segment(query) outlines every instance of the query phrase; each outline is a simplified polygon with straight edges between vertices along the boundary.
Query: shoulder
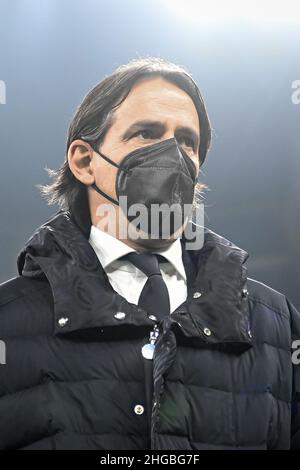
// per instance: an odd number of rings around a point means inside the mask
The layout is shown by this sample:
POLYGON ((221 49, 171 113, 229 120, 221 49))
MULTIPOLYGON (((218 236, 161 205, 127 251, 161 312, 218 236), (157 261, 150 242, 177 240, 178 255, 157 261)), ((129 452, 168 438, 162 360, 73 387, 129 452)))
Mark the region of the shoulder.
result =
POLYGON ((287 302, 288 300, 284 293, 283 293, 260 281, 247 277, 247 284, 248 296, 249 300, 254 307, 264 307, 288 318, 290 317, 289 307, 287 302))
POLYGON ((256 325, 259 337, 267 336, 271 334, 275 335, 277 343, 286 344, 290 344, 292 340, 300 338, 300 315, 299 311, 289 298, 283 293, 276 290, 264 283, 247 277, 248 302, 252 319, 252 323, 256 325))
POLYGON ((0 284, 0 309, 5 307, 6 304, 16 301, 22 297, 37 292, 42 289, 47 289, 49 286, 49 284, 43 280, 25 277, 20 275, 12 278, 0 284))
POLYGON ((49 328, 51 315, 50 314, 53 309, 53 298, 51 288, 47 280, 45 279, 28 278, 23 276, 17 276, 0 284, 0 325, 1 337, 18 335, 19 334, 32 334, 42 332, 49 328))

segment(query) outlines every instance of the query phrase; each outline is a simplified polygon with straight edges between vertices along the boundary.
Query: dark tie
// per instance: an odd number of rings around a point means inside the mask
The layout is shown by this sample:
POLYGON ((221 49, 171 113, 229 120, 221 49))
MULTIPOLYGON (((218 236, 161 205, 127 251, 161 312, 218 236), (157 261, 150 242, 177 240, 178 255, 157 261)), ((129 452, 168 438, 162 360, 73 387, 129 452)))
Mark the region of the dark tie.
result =
POLYGON ((162 258, 161 256, 149 253, 141 253, 133 252, 124 256, 123 258, 128 260, 145 274, 148 278, 143 288, 139 298, 138 305, 145 309, 150 314, 155 316, 159 321, 165 316, 170 314, 170 303, 168 290, 160 271, 158 257, 162 258))
MULTIPOLYGON (((139 297, 138 305, 146 310, 150 314, 155 316, 159 322, 164 317, 170 314, 170 303, 168 290, 160 271, 158 258, 165 261, 162 256, 149 253, 141 253, 133 252, 124 256, 123 258, 129 261, 144 273, 148 278, 139 297)), ((143 349, 151 345, 148 344, 143 346, 142 350, 142 354, 144 358, 145 376, 145 384, 146 402, 150 408, 147 410, 148 428, 149 432, 148 439, 148 448, 151 449, 151 424, 153 393, 153 364, 150 356, 144 354, 143 349)))

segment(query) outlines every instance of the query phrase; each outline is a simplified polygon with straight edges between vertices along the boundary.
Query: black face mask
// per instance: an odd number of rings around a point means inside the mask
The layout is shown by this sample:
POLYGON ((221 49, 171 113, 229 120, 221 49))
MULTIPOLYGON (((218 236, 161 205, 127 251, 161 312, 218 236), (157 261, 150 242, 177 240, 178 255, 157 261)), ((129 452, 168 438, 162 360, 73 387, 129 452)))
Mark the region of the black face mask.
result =
MULTIPOLYGON (((169 232, 172 236, 184 223, 187 215, 184 210, 184 205, 192 205, 194 197, 194 191, 197 180, 197 171, 194 163, 184 150, 180 149, 175 138, 171 138, 166 140, 144 147, 135 150, 126 155, 119 165, 98 151, 94 150, 103 158, 118 169, 116 179, 115 188, 118 200, 114 199, 102 191, 95 183, 91 185, 96 191, 114 204, 119 205, 120 196, 127 196, 127 210, 126 217, 133 225, 136 215, 128 215, 128 209, 134 204, 141 204, 148 209, 148 235, 154 234, 151 228, 151 205, 156 204, 177 207, 177 211, 171 212, 169 232)), ((159 228, 159 236, 162 237, 162 232, 159 228)), ((164 218, 163 210, 160 217, 164 218)))

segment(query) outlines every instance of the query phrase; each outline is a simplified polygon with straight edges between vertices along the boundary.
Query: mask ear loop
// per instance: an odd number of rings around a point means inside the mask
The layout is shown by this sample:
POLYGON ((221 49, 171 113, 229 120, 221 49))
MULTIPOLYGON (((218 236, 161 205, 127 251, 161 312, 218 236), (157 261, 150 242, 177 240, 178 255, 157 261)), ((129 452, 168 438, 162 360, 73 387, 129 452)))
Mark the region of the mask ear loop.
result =
MULTIPOLYGON (((179 146, 179 149, 182 155, 188 170, 192 179, 196 182, 198 177, 197 169, 195 164, 185 151, 183 148, 182 150, 179 146), (193 168, 193 172, 195 176, 194 178, 192 177, 190 169, 191 167, 193 168)), ((200 168, 199 169, 200 171, 200 168)))
MULTIPOLYGON (((97 186, 95 182, 90 185, 90 187, 91 187, 95 190, 101 195, 111 202, 118 206, 119 206, 119 202, 104 192, 97 186)), ((119 169, 119 165, 114 162, 100 152, 96 150, 92 144, 88 143, 92 149, 92 150, 109 163, 119 169)))
POLYGON ((90 185, 92 188, 96 190, 99 194, 103 196, 111 202, 119 206, 119 202, 118 201, 114 199, 110 196, 105 193, 99 188, 98 187, 95 183, 94 183, 90 185))
POLYGON ((95 150, 93 150, 97 153, 105 160, 112 165, 117 168, 120 168, 120 166, 114 162, 114 161, 110 159, 100 152, 95 150))
POLYGON ((122 170, 123 171, 126 173, 129 173, 129 171, 124 169, 121 167, 123 166, 116 163, 112 160, 99 151, 95 149, 93 145, 89 144, 95 153, 96 153, 102 157, 102 158, 113 166, 119 169, 120 168, 122 168, 122 170))

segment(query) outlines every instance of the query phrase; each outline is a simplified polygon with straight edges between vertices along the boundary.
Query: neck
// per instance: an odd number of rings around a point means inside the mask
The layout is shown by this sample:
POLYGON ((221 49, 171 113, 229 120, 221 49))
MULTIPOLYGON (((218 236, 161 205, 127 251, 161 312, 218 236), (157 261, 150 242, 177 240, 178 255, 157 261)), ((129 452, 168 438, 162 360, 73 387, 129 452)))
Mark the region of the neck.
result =
POLYGON ((130 224, 120 207, 114 204, 109 202, 104 198, 97 194, 97 198, 90 198, 90 211, 92 224, 101 230, 116 238, 135 250, 139 252, 144 252, 162 249, 166 249, 172 243, 181 235, 182 230, 179 230, 180 233, 176 232, 176 234, 166 239, 137 238, 130 235, 134 233, 135 229, 132 224, 130 224))

